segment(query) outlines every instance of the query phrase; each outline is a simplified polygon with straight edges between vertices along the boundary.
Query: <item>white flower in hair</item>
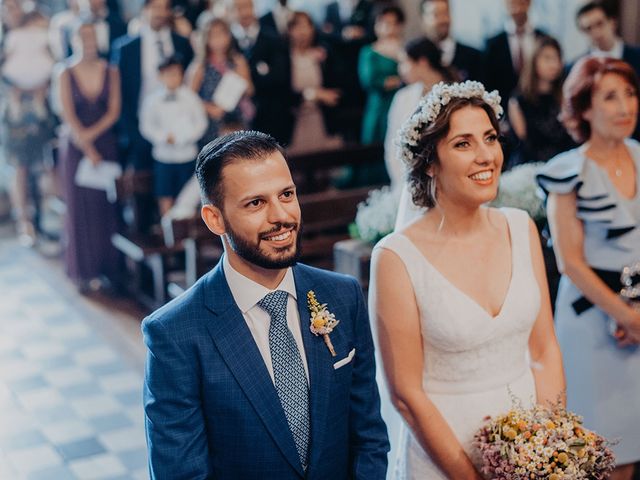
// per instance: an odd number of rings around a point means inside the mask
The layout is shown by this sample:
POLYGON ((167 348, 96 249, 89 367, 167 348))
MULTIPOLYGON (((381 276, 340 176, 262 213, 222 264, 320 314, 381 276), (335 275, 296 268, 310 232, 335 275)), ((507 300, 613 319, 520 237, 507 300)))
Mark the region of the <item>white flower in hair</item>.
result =
POLYGON ((494 111, 498 119, 503 115, 503 109, 500 103, 501 99, 497 90, 488 93, 483 84, 476 81, 467 80, 461 83, 450 83, 440 82, 432 87, 429 93, 422 98, 415 112, 403 125, 399 131, 397 139, 397 143, 401 150, 401 155, 405 162, 410 162, 416 154, 412 148, 417 146, 423 129, 429 124, 436 120, 443 106, 447 105, 453 98, 479 98, 485 101, 494 111))

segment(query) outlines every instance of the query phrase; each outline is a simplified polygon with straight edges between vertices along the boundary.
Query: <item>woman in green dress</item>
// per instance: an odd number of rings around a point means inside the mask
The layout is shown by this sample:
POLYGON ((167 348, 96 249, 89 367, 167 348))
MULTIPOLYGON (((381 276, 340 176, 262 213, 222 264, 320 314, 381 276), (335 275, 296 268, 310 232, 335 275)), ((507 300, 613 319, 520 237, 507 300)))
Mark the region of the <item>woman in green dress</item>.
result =
POLYGON ((402 82, 398 72, 398 66, 399 58, 403 49, 402 38, 402 31, 405 18, 402 10, 397 7, 388 7, 381 10, 375 21, 375 31, 377 40, 373 43, 362 48, 358 65, 360 81, 367 94, 367 100, 364 113, 362 133, 362 144, 368 144, 383 142, 386 134, 387 114, 395 93, 400 87, 402 82))

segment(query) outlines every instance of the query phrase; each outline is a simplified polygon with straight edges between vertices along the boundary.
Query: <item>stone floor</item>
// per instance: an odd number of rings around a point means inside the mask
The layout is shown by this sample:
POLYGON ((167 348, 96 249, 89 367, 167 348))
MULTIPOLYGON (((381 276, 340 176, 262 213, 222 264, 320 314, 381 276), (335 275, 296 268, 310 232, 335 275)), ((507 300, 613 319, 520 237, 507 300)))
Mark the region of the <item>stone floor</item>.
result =
POLYGON ((141 391, 143 374, 144 350, 139 329, 141 312, 130 306, 124 307, 115 300, 106 300, 98 294, 81 296, 65 277, 56 259, 48 260, 42 253, 20 247, 13 239, 0 237, 0 479, 47 479, 56 480, 79 479, 147 479, 147 474, 141 391))

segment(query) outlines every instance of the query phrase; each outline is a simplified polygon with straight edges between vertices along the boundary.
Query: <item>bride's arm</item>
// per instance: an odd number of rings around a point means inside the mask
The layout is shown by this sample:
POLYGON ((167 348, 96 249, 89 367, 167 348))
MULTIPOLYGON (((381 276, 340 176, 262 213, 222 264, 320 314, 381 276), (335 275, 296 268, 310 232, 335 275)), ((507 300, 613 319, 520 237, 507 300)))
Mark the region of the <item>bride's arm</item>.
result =
POLYGON ((529 232, 531 256, 536 279, 538 283, 541 296, 540 310, 529 338, 529 350, 533 364, 532 370, 534 375, 537 399, 537 403, 542 404, 549 402, 556 402, 560 397, 565 404, 565 380, 561 353, 554 329, 552 311, 544 261, 538 231, 533 221, 529 221, 529 232))
POLYGON ((423 349, 418 308, 408 274, 401 260, 391 251, 381 248, 376 248, 372 257, 372 291, 370 297, 373 301, 370 306, 377 325, 378 339, 392 402, 407 423, 422 446, 439 466, 448 478, 455 480, 479 480, 483 478, 475 468, 444 418, 429 398, 422 385, 423 369, 423 349))

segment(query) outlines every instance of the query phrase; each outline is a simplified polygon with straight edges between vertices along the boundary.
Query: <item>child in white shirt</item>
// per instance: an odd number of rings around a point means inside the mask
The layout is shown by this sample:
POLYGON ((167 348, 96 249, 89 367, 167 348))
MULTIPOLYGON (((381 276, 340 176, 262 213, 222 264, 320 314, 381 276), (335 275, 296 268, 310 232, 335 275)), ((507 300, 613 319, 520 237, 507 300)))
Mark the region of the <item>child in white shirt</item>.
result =
POLYGON ((161 215, 165 214, 172 206, 178 194, 186 182, 193 176, 195 169, 195 160, 198 152, 197 143, 207 129, 208 120, 201 99, 187 87, 183 85, 184 72, 182 64, 176 55, 168 58, 159 65, 159 77, 163 87, 152 93, 144 99, 140 115, 140 132, 152 145, 152 153, 154 160, 154 179, 155 191, 161 215))

